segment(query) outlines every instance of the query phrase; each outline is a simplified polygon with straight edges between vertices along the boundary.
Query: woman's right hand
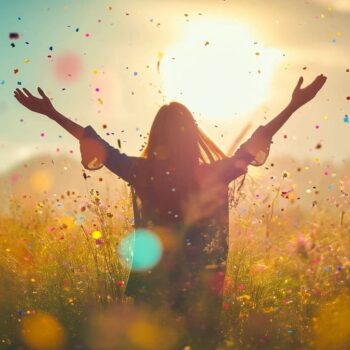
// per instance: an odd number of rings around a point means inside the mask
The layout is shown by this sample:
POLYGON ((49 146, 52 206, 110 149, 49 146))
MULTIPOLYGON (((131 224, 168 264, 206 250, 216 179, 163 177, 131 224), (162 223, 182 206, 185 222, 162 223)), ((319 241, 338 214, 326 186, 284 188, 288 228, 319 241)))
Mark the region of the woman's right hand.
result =
POLYGON ((27 89, 23 88, 23 91, 17 88, 14 92, 14 96, 17 100, 20 103, 31 111, 50 116, 55 110, 49 98, 48 98, 40 87, 38 87, 38 92, 42 98, 39 98, 32 95, 27 89))
POLYGON ((327 78, 321 74, 314 79, 314 81, 307 86, 303 88, 300 87, 303 83, 303 77, 300 77, 298 82, 294 90, 292 95, 291 106, 297 109, 313 99, 326 82, 327 78))

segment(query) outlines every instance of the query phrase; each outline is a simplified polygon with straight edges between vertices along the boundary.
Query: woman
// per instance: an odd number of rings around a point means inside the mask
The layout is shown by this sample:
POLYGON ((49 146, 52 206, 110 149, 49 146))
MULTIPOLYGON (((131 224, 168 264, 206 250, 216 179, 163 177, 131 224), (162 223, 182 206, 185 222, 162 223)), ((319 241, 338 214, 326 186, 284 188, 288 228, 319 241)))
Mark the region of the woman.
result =
POLYGON ((43 114, 54 120, 80 141, 83 166, 89 170, 97 170, 104 166, 130 184, 133 191, 135 223, 136 227, 149 229, 158 235, 163 245, 163 257, 157 265, 143 272, 132 272, 127 287, 127 293, 135 298, 135 302, 157 307, 171 308, 185 324, 188 333, 176 349, 188 345, 196 349, 215 349, 219 341, 219 318, 222 305, 222 289, 228 251, 228 186, 231 181, 246 173, 248 165, 261 165, 266 161, 273 136, 296 110, 314 98, 326 81, 326 77, 320 75, 307 87, 301 88, 304 78, 300 78, 293 92, 291 101, 285 109, 269 123, 258 128, 249 140, 243 144, 233 156, 226 156, 197 126, 190 111, 180 103, 173 102, 160 108, 155 118, 151 129, 147 146, 140 157, 131 157, 121 153, 99 137, 91 126, 84 128, 65 117, 54 109, 48 97, 38 88, 41 98, 34 97, 27 89, 16 89, 14 96, 22 105, 35 112, 43 114))

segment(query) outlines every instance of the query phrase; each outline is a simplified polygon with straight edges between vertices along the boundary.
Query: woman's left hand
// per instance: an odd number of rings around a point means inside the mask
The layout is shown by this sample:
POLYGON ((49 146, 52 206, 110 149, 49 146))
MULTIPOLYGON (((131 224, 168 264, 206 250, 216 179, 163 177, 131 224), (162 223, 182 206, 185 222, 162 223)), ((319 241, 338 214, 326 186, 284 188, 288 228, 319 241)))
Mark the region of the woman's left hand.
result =
POLYGON ((298 108, 305 104, 314 98, 318 92, 323 86, 326 82, 327 78, 321 74, 315 78, 313 82, 304 88, 300 88, 303 82, 303 77, 300 77, 298 82, 293 92, 292 97, 291 104, 294 108, 298 108))

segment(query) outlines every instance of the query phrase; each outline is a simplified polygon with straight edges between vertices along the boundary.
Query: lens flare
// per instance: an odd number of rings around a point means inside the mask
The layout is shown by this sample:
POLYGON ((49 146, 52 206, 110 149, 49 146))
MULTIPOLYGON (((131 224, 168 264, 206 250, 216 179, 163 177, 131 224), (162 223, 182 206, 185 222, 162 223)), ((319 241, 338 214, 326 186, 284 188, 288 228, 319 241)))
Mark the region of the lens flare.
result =
POLYGON ((162 245, 160 239, 153 233, 147 230, 143 229, 139 229, 132 233, 128 234, 121 242, 118 248, 118 252, 123 261, 128 265, 132 262, 131 268, 135 271, 139 271, 146 270, 151 268, 157 264, 161 258, 162 254, 162 245))

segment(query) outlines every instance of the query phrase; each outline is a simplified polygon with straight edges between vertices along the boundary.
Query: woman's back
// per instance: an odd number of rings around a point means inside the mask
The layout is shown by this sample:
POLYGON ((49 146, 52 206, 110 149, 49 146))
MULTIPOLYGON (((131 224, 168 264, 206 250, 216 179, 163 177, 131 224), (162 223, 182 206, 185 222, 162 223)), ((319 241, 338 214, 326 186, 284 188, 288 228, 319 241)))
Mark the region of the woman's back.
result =
POLYGON ((202 164, 197 167, 193 173, 189 172, 184 179, 178 175, 176 167, 164 160, 151 161, 139 157, 131 175, 131 180, 137 196, 139 197, 142 208, 144 223, 150 222, 156 225, 165 225, 192 224, 207 218, 213 213, 221 210, 226 213, 227 204, 227 195, 228 185, 220 175, 218 170, 220 161, 210 164, 202 164), (187 181, 194 184, 192 191, 184 194, 181 185, 181 181, 187 181))

